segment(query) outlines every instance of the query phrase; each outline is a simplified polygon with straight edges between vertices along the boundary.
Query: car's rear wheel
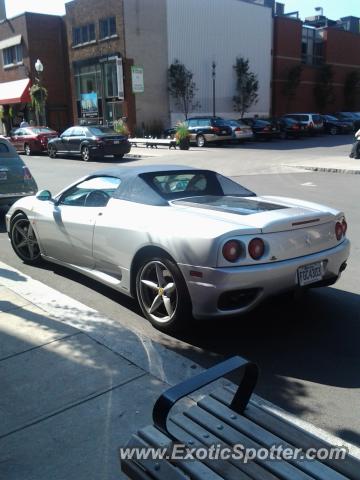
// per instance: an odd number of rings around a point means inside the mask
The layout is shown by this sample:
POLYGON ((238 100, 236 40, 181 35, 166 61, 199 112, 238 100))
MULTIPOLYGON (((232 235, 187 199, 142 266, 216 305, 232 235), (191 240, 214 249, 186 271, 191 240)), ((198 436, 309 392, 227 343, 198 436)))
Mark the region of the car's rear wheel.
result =
POLYGON ((201 134, 196 137, 196 143, 198 147, 204 147, 206 143, 206 141, 204 135, 201 135, 201 134))
POLYGON ((117 160, 122 160, 124 156, 124 154, 120 154, 122 155, 114 155, 114 159, 117 160))
POLYGON ((48 154, 50 158, 56 158, 57 151, 56 150, 55 146, 51 145, 49 145, 48 148, 48 154))
POLYGON ((90 160, 91 156, 90 154, 90 150, 88 146, 83 146, 81 149, 81 156, 82 160, 86 162, 90 160))
POLYGON ((138 302, 145 317, 158 329, 167 332, 172 332, 177 331, 184 327, 191 314, 191 304, 189 295, 186 284, 179 269, 174 262, 165 257, 155 257, 153 258, 144 260, 141 264, 136 277, 136 291, 138 302))
POLYGON ((329 132, 330 132, 331 135, 336 135, 338 132, 338 128, 334 126, 335 127, 331 127, 329 132))
POLYGON ((26 155, 29 156, 32 154, 31 148, 29 144, 25 144, 24 146, 24 150, 26 155))
POLYGON ((15 215, 11 221, 10 232, 10 238, 12 246, 15 252, 25 263, 32 264, 37 264, 41 262, 41 257, 39 245, 33 228, 27 216, 20 212, 19 214, 15 215))

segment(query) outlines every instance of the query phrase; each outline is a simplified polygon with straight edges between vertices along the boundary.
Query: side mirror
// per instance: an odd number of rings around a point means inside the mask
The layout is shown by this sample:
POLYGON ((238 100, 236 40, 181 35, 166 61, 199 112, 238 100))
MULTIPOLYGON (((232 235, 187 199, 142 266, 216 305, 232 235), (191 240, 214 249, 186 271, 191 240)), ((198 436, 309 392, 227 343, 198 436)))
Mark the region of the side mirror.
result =
POLYGON ((54 200, 52 198, 51 192, 48 190, 41 190, 36 194, 36 198, 41 201, 50 201, 54 200))

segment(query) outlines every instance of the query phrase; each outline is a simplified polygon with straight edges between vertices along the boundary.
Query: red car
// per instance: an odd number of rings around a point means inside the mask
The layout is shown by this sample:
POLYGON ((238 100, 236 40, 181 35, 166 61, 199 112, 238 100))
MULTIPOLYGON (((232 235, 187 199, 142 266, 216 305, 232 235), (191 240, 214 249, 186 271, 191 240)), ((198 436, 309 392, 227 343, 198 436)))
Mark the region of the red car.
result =
POLYGON ((47 151, 47 147, 49 139, 54 138, 58 136, 57 132, 47 127, 39 127, 35 126, 33 127, 24 127, 15 129, 11 131, 10 137, 7 138, 12 144, 18 152, 25 152, 26 155, 30 155, 34 153, 39 153, 47 151))

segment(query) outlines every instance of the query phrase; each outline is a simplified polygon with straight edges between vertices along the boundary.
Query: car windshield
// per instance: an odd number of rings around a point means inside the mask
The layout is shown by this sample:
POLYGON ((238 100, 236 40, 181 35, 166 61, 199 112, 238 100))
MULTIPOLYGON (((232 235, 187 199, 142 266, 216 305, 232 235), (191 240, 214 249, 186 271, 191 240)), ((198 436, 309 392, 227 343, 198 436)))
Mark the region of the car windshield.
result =
POLYGON ((98 126, 96 127, 89 127, 89 131, 94 135, 112 134, 116 134, 116 132, 112 129, 108 127, 98 126))

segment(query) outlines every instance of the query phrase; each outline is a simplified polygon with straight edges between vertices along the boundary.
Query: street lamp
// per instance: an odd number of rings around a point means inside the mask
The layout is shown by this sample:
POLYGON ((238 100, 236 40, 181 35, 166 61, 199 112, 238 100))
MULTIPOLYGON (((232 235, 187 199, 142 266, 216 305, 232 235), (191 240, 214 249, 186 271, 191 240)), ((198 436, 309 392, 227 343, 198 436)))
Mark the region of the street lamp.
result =
POLYGON ((40 60, 38 58, 35 64, 35 69, 38 75, 37 82, 38 80, 38 85, 40 89, 41 95, 41 116, 44 121, 44 125, 46 125, 46 115, 44 103, 43 98, 43 91, 41 83, 43 70, 44 70, 44 66, 40 60))
POLYGON ((216 64, 214 60, 212 63, 212 83, 213 107, 213 117, 215 117, 216 110, 215 101, 215 95, 216 77, 216 64))

